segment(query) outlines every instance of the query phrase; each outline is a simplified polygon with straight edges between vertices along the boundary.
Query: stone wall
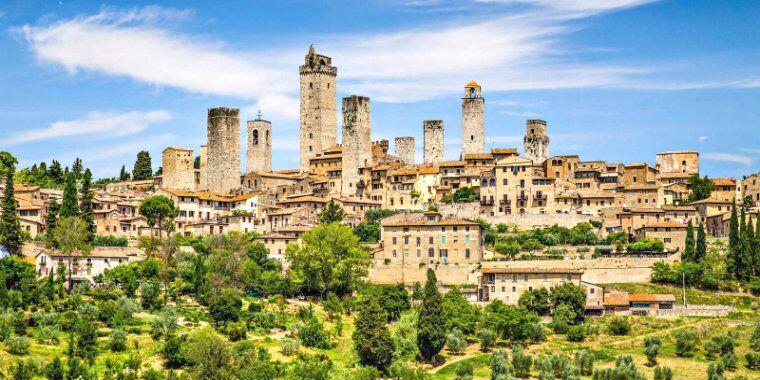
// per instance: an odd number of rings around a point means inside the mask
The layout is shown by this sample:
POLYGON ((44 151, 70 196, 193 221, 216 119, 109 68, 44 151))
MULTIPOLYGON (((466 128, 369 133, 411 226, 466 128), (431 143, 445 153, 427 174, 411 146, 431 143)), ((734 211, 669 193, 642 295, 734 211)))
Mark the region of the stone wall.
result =
POLYGON ((162 153, 162 186, 167 188, 174 189, 191 190, 195 189, 195 174, 193 165, 194 161, 193 150, 183 148, 167 147, 162 153))
POLYGON ((247 121, 247 140, 246 163, 246 172, 271 172, 271 122, 260 119, 247 121))
POLYGON ((426 274, 428 267, 434 269, 438 281, 440 285, 463 285, 468 284, 473 285, 477 284, 480 273, 476 264, 451 264, 425 265, 421 266, 417 265, 412 266, 408 265, 403 267, 399 264, 390 264, 386 265, 383 260, 374 260, 369 272, 369 280, 375 283, 388 284, 403 283, 407 285, 413 285, 416 281, 423 285, 426 280, 426 274))
POLYGON ((485 134, 484 127, 484 98, 480 97, 473 98, 462 98, 462 155, 466 154, 483 153, 485 149, 484 138, 485 134))
POLYGON ((415 148, 415 138, 412 136, 405 136, 401 137, 395 137, 395 155, 400 158, 404 162, 410 164, 414 164, 415 148))
POLYGON ((239 109, 235 108, 220 107, 208 109, 208 131, 207 186, 210 191, 221 193, 229 193, 240 187, 240 130, 239 109))
MULTIPOLYGON (((736 309, 734 306, 716 305, 688 305, 688 307, 684 307, 683 305, 674 305, 674 309, 661 309, 653 310, 653 315, 655 316, 669 318, 675 318, 687 316, 692 317, 723 317, 736 309)), ((676 300, 679 302, 682 300, 676 300)))
POLYGON ((656 154, 656 168, 662 173, 674 173, 697 174, 699 173, 699 153, 695 151, 671 151, 667 152, 661 152, 656 154))
POLYGON ((199 168, 199 172, 198 181, 196 184, 197 189, 208 189, 207 178, 208 177, 207 172, 208 168, 207 163, 207 145, 200 145, 199 159, 200 163, 199 168))
POLYGON ((512 214, 491 216, 480 213, 480 202, 440 204, 439 211, 445 215, 455 215, 461 218, 472 219, 481 218, 493 224, 502 223, 515 226, 523 230, 539 227, 546 227, 555 225, 570 228, 581 222, 589 222, 590 220, 599 219, 592 216, 572 213, 568 214, 512 214))
POLYGON ((525 156, 533 161, 533 163, 540 163, 546 160, 549 154, 549 144, 550 140, 546 133, 547 131, 547 124, 545 121, 536 119, 529 119, 526 123, 526 133, 524 139, 524 146, 525 156))
POLYGON ((370 98, 354 95, 343 98, 342 105, 343 120, 342 135, 342 176, 341 195, 346 196, 357 196, 357 185, 361 179, 359 169, 370 165, 372 160, 372 144, 370 134, 371 125, 370 108, 370 98))
POLYGON ((424 163, 436 163, 444 160, 444 128, 442 120, 425 120, 423 123, 423 134, 424 156, 424 163))

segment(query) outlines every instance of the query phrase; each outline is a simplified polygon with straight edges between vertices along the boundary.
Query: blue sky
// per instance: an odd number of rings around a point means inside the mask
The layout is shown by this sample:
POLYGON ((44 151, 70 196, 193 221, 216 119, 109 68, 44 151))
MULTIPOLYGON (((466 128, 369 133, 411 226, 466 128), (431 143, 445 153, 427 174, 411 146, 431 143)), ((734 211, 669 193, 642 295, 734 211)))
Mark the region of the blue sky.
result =
POLYGON ((487 0, 475 1, 397 0, 393 1, 170 2, 132 2, 127 6, 84 1, 3 1, 0 10, 0 149, 12 151, 24 165, 55 158, 68 165, 78 155, 97 176, 115 176, 123 163, 130 167, 138 150, 149 149, 157 169, 164 146, 183 146, 196 149, 205 142, 206 109, 219 105, 239 107, 246 118, 260 110, 273 123, 274 169, 298 167, 298 68, 311 41, 338 66, 338 96, 365 95, 372 99, 372 139, 414 134, 420 151, 423 119, 444 119, 447 158, 459 157, 460 100, 464 84, 473 79, 481 84, 486 101, 486 147, 522 147, 525 118, 541 118, 549 121, 550 154, 579 154, 581 159, 617 162, 654 161, 656 151, 679 149, 700 150, 703 175, 739 177, 760 171, 760 2, 655 1, 637 0, 487 0))

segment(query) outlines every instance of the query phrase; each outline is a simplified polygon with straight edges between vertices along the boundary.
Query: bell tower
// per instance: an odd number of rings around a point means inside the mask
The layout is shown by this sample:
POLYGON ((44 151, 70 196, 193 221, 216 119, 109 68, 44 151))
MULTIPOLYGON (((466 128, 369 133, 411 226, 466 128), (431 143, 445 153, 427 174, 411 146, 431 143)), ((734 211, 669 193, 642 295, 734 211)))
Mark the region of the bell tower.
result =
POLYGON ((309 171, 309 160, 325 150, 337 144, 336 85, 337 68, 332 65, 330 57, 316 53, 312 43, 306 55, 304 65, 299 67, 300 79, 300 153, 301 171, 305 172, 309 171))
POLYGON ((466 154, 483 153, 485 149, 484 142, 484 106, 485 100, 481 95, 481 87, 475 81, 471 81, 465 87, 464 96, 462 99, 462 157, 466 154))

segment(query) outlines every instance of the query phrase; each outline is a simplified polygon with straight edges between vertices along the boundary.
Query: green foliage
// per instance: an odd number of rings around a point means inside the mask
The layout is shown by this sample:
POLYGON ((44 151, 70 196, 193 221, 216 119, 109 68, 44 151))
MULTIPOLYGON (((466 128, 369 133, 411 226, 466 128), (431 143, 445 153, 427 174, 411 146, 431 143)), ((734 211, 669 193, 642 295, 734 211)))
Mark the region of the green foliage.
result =
POLYGON ((365 219, 366 223, 374 223, 379 222, 380 219, 396 214, 399 211, 387 209, 370 209, 365 212, 365 219))
POLYGON ((474 369, 472 364, 468 361, 464 361, 456 364, 455 375, 455 380, 473 380, 473 375, 474 369))
POLYGON ((145 180, 150 179, 153 175, 152 167, 151 162, 151 158, 149 152, 143 150, 143 151, 138 152, 134 166, 132 172, 132 179, 136 181, 141 180, 145 180))
POLYGON ((688 185, 691 190, 687 200, 688 203, 701 200, 709 198, 711 194, 714 189, 714 185, 713 181, 706 176, 702 178, 697 174, 693 174, 687 181, 688 185))
POLYGON ((300 344, 299 344, 298 340, 294 339, 287 338, 280 341, 280 351, 283 355, 288 356, 293 356, 298 352, 300 344))
POLYGON ((654 369, 654 380, 672 380, 673 376, 673 373, 670 367, 664 366, 656 366, 654 369))
POLYGON ((63 192, 63 197, 59 213, 59 218, 74 217, 80 214, 79 206, 76 183, 73 173, 69 173, 66 177, 66 180, 63 192))
POLYGON ((92 242, 96 232, 96 228, 93 215, 93 207, 94 209, 93 199, 94 195, 92 191, 92 174, 90 169, 86 169, 82 177, 82 181, 80 189, 80 202, 79 204, 80 214, 86 226, 87 234, 86 239, 88 242, 92 242))
POLYGON ((747 366, 749 369, 756 370, 760 370, 760 352, 759 352, 750 351, 745 354, 745 358, 747 362, 747 366))
POLYGON ((512 240, 504 241, 497 242, 494 246, 494 251, 499 254, 510 257, 512 259, 521 251, 523 247, 517 242, 512 240))
POLYGON ((752 334, 749 339, 750 348, 751 348, 756 351, 760 351, 760 321, 756 321, 752 334))
POLYGON ((575 352, 574 360, 575 366, 579 368, 581 375, 588 376, 592 375, 594 366, 594 354, 587 350, 581 350, 575 352))
POLYGON ((525 308, 529 311, 541 316, 548 315, 551 309, 551 298, 549 292, 546 288, 542 287, 541 288, 525 291, 520 297, 518 301, 518 305, 525 308))
POLYGON ((364 288, 364 292, 367 298, 374 298, 379 304, 382 311, 387 317, 388 323, 397 320, 404 311, 409 310, 411 306, 410 301, 410 297, 403 284, 390 285, 372 284, 367 284, 364 288))
POLYGON ((238 289, 226 287, 221 289, 218 294, 213 294, 208 297, 208 303, 209 315, 214 322, 218 325, 222 325, 228 322, 234 322, 239 320, 242 307, 242 294, 238 289))
POLYGON ((585 326, 581 325, 576 325, 570 327, 567 332, 567 340, 571 342, 581 342, 585 340, 586 335, 586 331, 585 326))
POLYGON ((427 269, 427 280, 424 288, 422 302, 419 313, 419 317, 417 325, 417 344, 421 357, 428 361, 432 361, 444 346, 446 339, 446 322, 444 318, 444 314, 442 298, 437 287, 437 281, 435 273, 432 269, 427 269))
POLYGON ((664 244, 661 239, 644 237, 640 239, 634 243, 628 246, 628 250, 632 252, 662 252, 664 249, 664 244))
POLYGON ((14 176, 17 159, 7 152, 0 152, 0 165, 4 170, 4 178, 5 180, 3 192, 2 207, 2 213, 0 216, 0 244, 10 253, 16 255, 20 255, 23 242, 23 239, 20 222, 16 214, 17 206, 14 191, 14 176))
POLYGON ((479 193, 474 190, 473 188, 469 187, 462 187, 458 189, 453 193, 452 199, 454 203, 461 203, 474 202, 478 201, 479 197, 479 193))
POLYGON ((194 331, 189 335, 187 341, 184 345, 185 353, 190 365, 190 371, 194 379, 203 379, 207 380, 218 379, 226 379, 230 377, 230 367, 231 353, 228 345, 225 340, 209 328, 203 328, 194 331))
POLYGON ((24 336, 18 336, 14 335, 4 341, 7 347, 7 351, 11 354, 19 356, 27 355, 30 350, 30 343, 28 338, 24 336))
POLYGON ((506 339, 514 341, 525 341, 528 337, 529 329, 531 324, 538 323, 539 317, 523 308, 505 304, 499 300, 495 300, 485 307, 481 325, 496 332, 502 339, 506 339))
POLYGON ((502 349, 497 349, 492 354, 490 367, 491 369, 491 380, 495 380, 508 379, 512 375, 513 369, 509 363, 507 357, 507 352, 502 349))
POLYGON ((447 324, 446 328, 450 331, 456 329, 467 335, 471 335, 475 333, 477 322, 479 318, 480 312, 479 308, 468 301, 463 295, 459 289, 455 287, 443 295, 443 308, 444 318, 447 324))
POLYGON ((322 209, 317 216, 318 222, 321 224, 325 224, 340 223, 343 219, 345 217, 345 213, 341 206, 336 203, 332 198, 322 209))
POLYGON ((561 304, 567 305, 575 314, 576 318, 583 315, 585 309, 586 295, 583 288, 570 282, 565 282, 561 284, 553 286, 550 290, 550 300, 551 298, 553 308, 555 308, 561 304))
POLYGON ((120 329, 116 329, 112 331, 108 344, 109 344, 109 349, 113 352, 124 352, 127 348, 127 335, 125 331, 120 329))
POLYGON ((356 236, 364 243, 377 243, 380 239, 380 233, 381 231, 379 223, 375 222, 363 222, 358 224, 357 224, 353 231, 356 236))
POLYGON ((467 347, 467 342, 464 336, 460 330, 454 328, 447 336, 446 342, 446 346, 451 353, 457 355, 462 354, 467 347))
POLYGON ((148 225, 152 227, 157 227, 159 231, 159 237, 164 227, 165 220, 172 220, 177 217, 179 210, 175 205, 171 198, 161 195, 153 195, 142 200, 138 208, 138 213, 145 218, 148 225))
POLYGON ((317 380, 328 380, 329 378, 330 371, 333 367, 332 361, 327 357, 323 355, 318 356, 301 353, 296 360, 294 360, 288 369, 284 378, 287 380, 298 380, 302 379, 317 380))
POLYGON ((478 333, 478 337, 481 349, 481 351, 488 351, 493 346, 497 339, 497 335, 495 331, 489 328, 481 328, 478 333))
POLYGON ((525 352, 524 347, 517 345, 512 348, 511 352, 512 364, 514 371, 514 376, 522 378, 526 378, 530 376, 530 370, 532 366, 533 360, 531 355, 525 352))
POLYGON ((162 302, 160 298, 161 293, 159 284, 156 282, 144 282, 140 287, 140 296, 141 304, 142 308, 149 310, 159 309, 162 305, 162 302))
POLYGON ((304 346, 325 349, 330 348, 330 341, 328 332, 325 330, 323 322, 318 319, 315 315, 310 315, 297 330, 298 337, 304 346))
POLYGON ((554 332, 558 334, 566 334, 573 323, 577 315, 573 309, 569 306, 565 304, 561 304, 554 308, 552 315, 552 321, 551 326, 554 332))
POLYGON ((622 336, 630 333, 631 328, 630 323, 626 317, 614 317, 610 318, 607 328, 608 332, 612 335, 622 336))
POLYGON ((640 372, 638 370, 630 355, 621 355, 616 360, 615 367, 600 369, 595 369, 592 376, 592 380, 615 380, 619 379, 632 380, 646 380, 646 376, 640 372))
POLYGON ((164 365, 166 368, 175 369, 183 367, 187 363, 187 359, 183 350, 183 346, 185 339, 184 337, 180 337, 174 333, 170 335, 166 336, 161 353, 164 359, 164 365))
POLYGON ((682 357, 687 357, 692 355, 697 346, 699 342, 699 338, 696 332, 692 330, 677 330, 673 335, 676 341, 676 355, 682 357))
POLYGON ((659 353, 661 345, 660 339, 656 337, 645 337, 644 342, 644 353, 647 358, 647 365, 651 367, 657 365, 657 356, 659 353))
POLYGON ((394 343, 388 330, 386 324, 386 318, 380 304, 375 297, 370 296, 361 304, 358 310, 356 322, 356 329, 352 336, 355 350, 359 359, 359 363, 366 366, 372 366, 383 372, 392 362, 394 350, 394 343))
POLYGON ((61 357, 55 356, 52 361, 45 366, 42 372, 48 380, 64 380, 65 372, 64 364, 60 358, 61 357))
POLYGON ((545 330, 542 324, 538 323, 533 323, 528 325, 527 329, 528 341, 532 343, 538 343, 542 342, 546 340, 545 330))
POLYGON ((129 242, 126 237, 110 235, 95 235, 92 245, 95 246, 123 247, 127 247, 129 242))

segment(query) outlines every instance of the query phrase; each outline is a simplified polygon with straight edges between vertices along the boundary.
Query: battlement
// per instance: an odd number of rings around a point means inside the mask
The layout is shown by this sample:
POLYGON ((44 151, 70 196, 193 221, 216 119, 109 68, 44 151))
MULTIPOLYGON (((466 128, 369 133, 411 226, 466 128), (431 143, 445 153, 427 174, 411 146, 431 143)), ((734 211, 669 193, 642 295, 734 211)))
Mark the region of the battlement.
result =
POLYGON ((541 125, 545 127, 547 124, 548 123, 544 120, 538 119, 528 119, 526 123, 528 125, 541 125))
POLYGON ((443 121, 441 120, 424 120, 423 123, 423 128, 426 130, 434 129, 438 129, 442 130, 443 128, 443 121))
POLYGON ((216 107, 208 109, 208 118, 229 117, 239 117, 239 112, 240 112, 239 108, 221 107, 216 107))

